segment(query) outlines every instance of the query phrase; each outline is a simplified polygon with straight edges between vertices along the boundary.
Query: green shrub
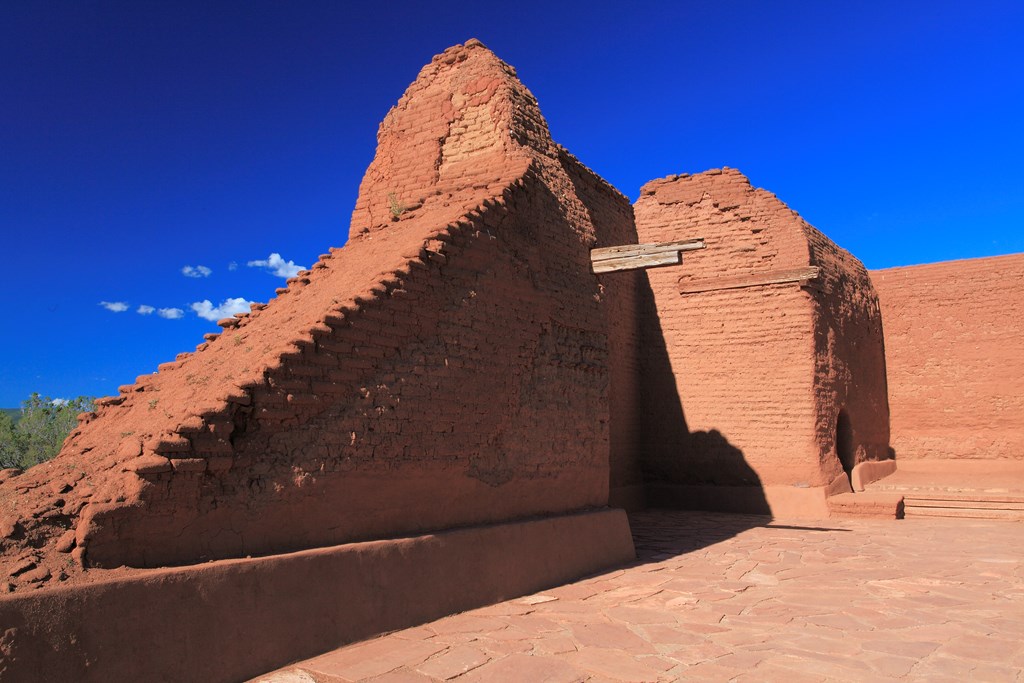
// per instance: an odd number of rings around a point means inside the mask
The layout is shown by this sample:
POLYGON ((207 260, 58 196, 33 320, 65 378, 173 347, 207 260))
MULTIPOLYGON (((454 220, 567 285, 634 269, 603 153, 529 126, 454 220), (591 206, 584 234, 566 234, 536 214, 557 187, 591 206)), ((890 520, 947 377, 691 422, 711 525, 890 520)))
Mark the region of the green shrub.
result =
POLYGON ((92 411, 94 407, 92 398, 84 396, 69 400, 56 400, 33 393, 22 405, 19 417, 15 420, 5 412, 0 414, 0 468, 16 467, 24 469, 53 458, 59 451, 64 440, 77 423, 77 414, 92 411))

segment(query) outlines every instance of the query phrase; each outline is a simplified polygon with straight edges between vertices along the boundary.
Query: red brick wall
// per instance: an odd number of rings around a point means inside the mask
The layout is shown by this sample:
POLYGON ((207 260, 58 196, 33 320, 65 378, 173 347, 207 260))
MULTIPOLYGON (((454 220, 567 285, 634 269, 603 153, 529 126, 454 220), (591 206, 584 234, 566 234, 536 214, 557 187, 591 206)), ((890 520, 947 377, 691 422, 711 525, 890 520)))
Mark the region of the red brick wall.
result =
MULTIPOLYGON (((597 279, 608 332, 609 360, 609 467, 610 505, 631 508, 643 507, 643 475, 640 469, 644 388, 641 373, 642 332, 640 312, 650 297, 650 288, 645 271, 636 270, 601 274, 597 279)), ((564 165, 578 195, 584 200, 597 237, 594 248, 637 243, 637 236, 632 207, 627 199, 563 150, 564 165)))
POLYGON ((223 324, 226 331, 109 399, 73 433, 58 459, 0 485, 0 509, 13 513, 26 540, 2 551, 12 559, 25 543, 37 546, 39 564, 64 565, 60 549, 76 543, 76 566, 148 566, 269 553, 605 506, 608 500, 610 433, 610 403, 631 415, 628 372, 611 373, 611 355, 628 356, 630 324, 621 314, 630 297, 603 293, 590 269, 589 250, 596 244, 635 242, 629 202, 552 142, 535 101, 509 68, 476 42, 436 56, 381 126, 379 151, 361 187, 348 243, 290 281, 269 304, 223 324))
POLYGON ((1024 280, 1024 254, 871 271, 881 302, 885 339, 894 450, 898 459, 946 458, 981 459, 1022 459, 1024 453, 1024 280))
POLYGON ((811 253, 810 264, 820 267, 820 277, 807 288, 815 304, 815 427, 819 461, 827 479, 841 474, 837 466, 837 425, 840 411, 844 412, 852 429, 849 463, 891 458, 890 435, 882 322, 878 298, 867 271, 859 261, 810 225, 803 223, 811 253))
MULTIPOLYGON (((439 236, 443 262, 425 259, 420 266, 397 271, 384 291, 332 320, 252 391, 252 406, 235 410, 232 469, 219 474, 157 474, 143 497, 149 514, 143 518, 120 506, 92 518, 117 534, 94 533, 86 541, 91 562, 149 565, 199 556, 221 557, 316 546, 600 506, 607 501, 608 342, 594 285, 578 275, 586 250, 543 249, 544 240, 527 236, 561 228, 539 191, 528 187, 509 194, 507 209, 494 208, 474 222, 439 236)), ((345 268, 357 250, 354 244, 337 253, 331 268, 345 268)), ((232 344, 244 328, 227 333, 216 344, 232 344)))
POLYGON ((683 265, 648 270, 656 309, 649 325, 645 374, 649 400, 645 467, 650 480, 682 484, 826 486, 842 471, 835 453, 836 414, 843 405, 853 415, 860 458, 885 456, 888 432, 866 426, 887 421, 877 304, 862 266, 827 240, 767 191, 753 189, 739 171, 725 169, 650 182, 635 207, 640 242, 657 242, 704 236, 708 248, 684 254, 683 265), (823 278, 804 287, 794 282, 722 289, 727 282, 811 265, 822 267, 823 278), (708 291, 680 294, 681 286, 708 291), (849 368, 864 366, 858 374, 849 368))

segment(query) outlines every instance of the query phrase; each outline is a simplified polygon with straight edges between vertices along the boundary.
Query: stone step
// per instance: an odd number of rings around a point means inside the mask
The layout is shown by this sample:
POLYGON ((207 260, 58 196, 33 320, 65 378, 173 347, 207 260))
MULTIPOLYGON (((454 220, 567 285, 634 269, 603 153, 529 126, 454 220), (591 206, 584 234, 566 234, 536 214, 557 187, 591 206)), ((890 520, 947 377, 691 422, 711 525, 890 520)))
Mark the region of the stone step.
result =
POLYGON ((1024 511, 1024 500, 989 499, 979 496, 954 498, 941 496, 933 496, 925 497, 915 494, 904 494, 905 506, 941 508, 1013 510, 1024 511))
POLYGON ((904 516, 903 495, 884 492, 862 492, 860 493, 845 493, 832 496, 827 499, 830 516, 839 517, 900 519, 904 516))
POLYGON ((893 474, 869 484, 864 489, 874 493, 886 493, 903 496, 906 517, 933 517, 1008 520, 1024 520, 1024 467, 1020 462, 982 461, 952 461, 914 462, 900 463, 893 474))
POLYGON ((1008 509, 970 508, 925 507, 905 505, 905 516, 909 518, 930 517, 977 519, 982 519, 1012 521, 1024 521, 1024 510, 1008 509))
POLYGON ((932 499, 1003 502, 1010 503, 1024 503, 1024 495, 1018 491, 983 489, 960 488, 925 485, 886 485, 880 481, 866 486, 866 492, 885 492, 898 493, 908 497, 913 497, 921 499, 932 499))
POLYGON ((908 496, 912 493, 918 497, 935 497, 939 493, 953 497, 968 497, 981 496, 986 500, 1004 500, 1008 502, 1024 501, 1024 460, 986 460, 968 461, 948 460, 910 461, 897 462, 896 472, 865 485, 865 490, 901 492, 908 496))

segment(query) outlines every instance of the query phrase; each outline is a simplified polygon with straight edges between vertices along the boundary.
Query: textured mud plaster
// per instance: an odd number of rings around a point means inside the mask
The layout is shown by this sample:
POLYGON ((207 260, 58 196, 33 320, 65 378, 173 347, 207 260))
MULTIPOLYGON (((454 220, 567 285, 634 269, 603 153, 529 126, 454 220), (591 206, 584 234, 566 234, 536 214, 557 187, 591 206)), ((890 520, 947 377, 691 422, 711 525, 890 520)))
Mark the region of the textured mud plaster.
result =
MULTIPOLYGON (((647 314, 643 381, 648 393, 644 471, 649 482, 684 486, 789 487, 827 490, 829 486, 843 488, 844 469, 837 451, 837 428, 842 410, 853 430, 839 448, 849 450, 851 463, 888 457, 888 412, 881 324, 877 298, 864 267, 768 192, 752 187, 745 177, 732 168, 653 181, 643 187, 635 209, 639 240, 644 243, 704 236, 708 248, 687 255, 684 266, 649 270, 654 306, 647 314), (817 278, 805 277, 811 267, 818 268, 817 278)), ((738 508, 758 507, 738 500, 750 494, 722 489, 720 497, 736 496, 738 508)))
POLYGON ((1005 256, 872 271, 871 276, 879 292, 883 315, 894 448, 899 459, 974 459, 1017 460, 1024 458, 1024 253, 1005 256))
POLYGON ((626 516, 621 510, 605 510, 454 530, 415 537, 352 544, 260 558, 215 561, 187 567, 130 571, 110 580, 0 596, 0 679, 5 683, 71 682, 106 683, 113 681, 236 683, 351 642, 430 621, 440 617, 558 585, 636 558, 626 516))
MULTIPOLYGON (((610 358, 631 343, 631 322, 609 328, 609 314, 632 304, 604 294, 588 266, 591 247, 636 241, 629 202, 553 142, 535 100, 510 68, 475 40, 434 57, 380 125, 377 155, 364 176, 346 247, 329 251, 308 271, 300 272, 269 304, 222 323, 223 333, 100 402, 96 414, 85 415, 56 459, 0 484, 0 509, 18 528, 4 548, 3 562, 12 566, 25 558, 54 577, 79 575, 81 567, 146 567, 263 554, 600 507, 609 497, 610 414, 614 385, 629 385, 628 371, 612 373, 610 358)), ((10 587, 24 587, 16 575, 10 587)))

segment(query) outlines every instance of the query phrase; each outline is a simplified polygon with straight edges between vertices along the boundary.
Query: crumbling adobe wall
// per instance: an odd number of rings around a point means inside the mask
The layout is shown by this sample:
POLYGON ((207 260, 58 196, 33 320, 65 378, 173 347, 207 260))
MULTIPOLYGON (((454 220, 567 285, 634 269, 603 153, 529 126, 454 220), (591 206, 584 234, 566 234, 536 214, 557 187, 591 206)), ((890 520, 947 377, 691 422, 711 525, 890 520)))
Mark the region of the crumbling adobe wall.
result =
POLYGON ((106 400, 72 433, 57 459, 0 483, 0 516, 7 524, 2 557, 14 589, 58 578, 80 577, 82 567, 153 566, 268 553, 600 507, 608 503, 610 356, 626 341, 609 330, 609 306, 589 268, 589 249, 597 244, 635 241, 629 202, 553 143, 535 101, 509 68, 475 40, 434 57, 380 126, 378 153, 361 186, 347 246, 332 251, 288 283, 269 304, 221 323, 224 332, 106 400))
POLYGON ((820 269, 819 277, 807 284, 814 306, 816 440, 821 466, 827 477, 843 475, 836 467, 838 457, 846 475, 860 462, 889 459, 893 455, 890 445, 890 411, 887 398, 886 365, 882 318, 878 297, 869 274, 860 261, 793 213, 793 217, 804 224, 810 250, 810 264, 820 269), (842 444, 840 421, 845 421, 851 431, 848 444, 842 444))
POLYGON ((897 459, 1024 459, 1024 279, 1024 253, 1005 256, 965 260, 872 271, 871 276, 878 291, 882 309, 892 421, 893 445, 897 459))
MULTIPOLYGON (((888 439, 883 350, 877 300, 864 267, 768 192, 752 188, 747 178, 732 168, 653 181, 644 186, 634 209, 641 243, 705 237, 707 249, 684 254, 684 266, 648 270, 655 306, 649 321, 645 381, 649 387, 644 468, 650 482, 671 484, 814 488, 828 487, 845 475, 835 449, 838 412, 845 409, 853 425, 853 450, 858 460, 886 458, 888 439), (820 277, 802 282, 792 274, 812 266, 820 267, 820 277)), ((749 495, 737 507, 751 507, 749 495)))
MULTIPOLYGON (((643 477, 641 466, 643 431, 643 398, 645 389, 641 375, 643 311, 650 307, 651 293, 645 270, 634 270, 598 274, 599 292, 607 319, 609 358, 609 505, 630 510, 642 509, 645 503, 643 477)), ((634 244, 638 241, 632 206, 618 200, 622 196, 613 188, 563 150, 564 165, 577 193, 583 200, 597 237, 594 248, 634 244)))

